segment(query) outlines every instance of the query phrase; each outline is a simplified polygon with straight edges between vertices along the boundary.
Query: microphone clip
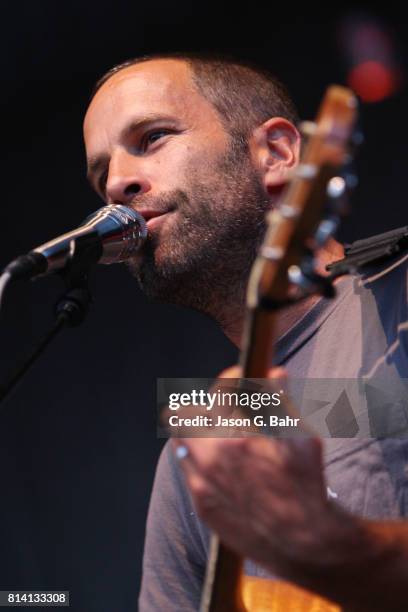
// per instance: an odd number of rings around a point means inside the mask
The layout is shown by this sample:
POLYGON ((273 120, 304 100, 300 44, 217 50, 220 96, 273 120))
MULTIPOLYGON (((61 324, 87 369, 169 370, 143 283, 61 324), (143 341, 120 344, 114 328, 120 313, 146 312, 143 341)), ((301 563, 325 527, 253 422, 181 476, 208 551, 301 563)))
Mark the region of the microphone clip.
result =
POLYGON ((57 273, 62 277, 68 291, 59 299, 55 307, 55 313, 57 317, 64 316, 68 326, 72 327, 80 325, 85 319, 89 309, 92 299, 88 284, 88 271, 90 265, 97 263, 102 253, 102 247, 97 232, 96 231, 76 237, 71 241, 68 261, 66 266, 57 273))
POLYGON ((97 232, 93 231, 76 237, 71 240, 67 265, 58 272, 66 284, 69 289, 78 285, 82 286, 83 282, 86 278, 90 266, 97 263, 101 256, 103 249, 97 232))

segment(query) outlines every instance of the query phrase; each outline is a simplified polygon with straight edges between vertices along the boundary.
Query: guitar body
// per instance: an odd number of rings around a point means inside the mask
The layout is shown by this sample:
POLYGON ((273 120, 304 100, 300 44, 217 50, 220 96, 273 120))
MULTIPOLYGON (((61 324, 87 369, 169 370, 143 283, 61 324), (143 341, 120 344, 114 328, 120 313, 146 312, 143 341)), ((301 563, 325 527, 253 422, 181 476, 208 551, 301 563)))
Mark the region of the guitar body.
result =
POLYGON ((328 601, 300 588, 294 586, 287 582, 254 577, 243 577, 241 587, 244 609, 248 611, 267 612, 340 612, 340 608, 328 601))
POLYGON ((242 560, 219 542, 218 538, 212 536, 210 547, 210 555, 208 563, 206 580, 200 612, 341 612, 341 608, 331 602, 316 595, 282 580, 245 576, 242 571, 242 560))

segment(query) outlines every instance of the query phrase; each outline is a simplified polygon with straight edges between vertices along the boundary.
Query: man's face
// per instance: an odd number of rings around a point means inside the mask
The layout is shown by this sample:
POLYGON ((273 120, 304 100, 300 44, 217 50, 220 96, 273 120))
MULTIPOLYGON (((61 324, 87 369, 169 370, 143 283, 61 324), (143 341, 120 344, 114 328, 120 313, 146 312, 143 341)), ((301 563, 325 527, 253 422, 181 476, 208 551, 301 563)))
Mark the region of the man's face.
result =
POLYGON ((231 140, 214 108, 196 89, 189 66, 180 60, 153 60, 123 69, 109 79, 98 91, 92 101, 85 117, 84 132, 90 182, 107 203, 131 205, 145 217, 149 233, 147 241, 141 252, 130 262, 131 269, 148 296, 191 306, 209 312, 212 302, 221 300, 238 285, 244 285, 262 233, 264 215, 268 205, 268 198, 257 171, 252 167, 247 151, 231 140))

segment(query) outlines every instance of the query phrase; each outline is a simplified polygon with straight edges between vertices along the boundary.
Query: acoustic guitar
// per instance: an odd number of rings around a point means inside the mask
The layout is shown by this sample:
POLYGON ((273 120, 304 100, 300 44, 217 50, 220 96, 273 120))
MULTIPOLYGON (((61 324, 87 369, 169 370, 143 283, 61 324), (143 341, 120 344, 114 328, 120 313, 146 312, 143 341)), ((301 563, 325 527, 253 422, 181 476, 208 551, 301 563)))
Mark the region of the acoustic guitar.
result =
MULTIPOLYGON (((338 86, 330 86, 326 92, 315 122, 304 124, 306 140, 299 163, 278 204, 267 216, 267 227, 264 240, 251 272, 247 295, 247 313, 241 362, 244 379, 265 378, 272 362, 274 330, 278 309, 290 302, 297 293, 310 295, 312 289, 330 295, 327 279, 320 277, 309 268, 314 253, 332 234, 337 222, 339 203, 344 195, 345 181, 338 173, 350 160, 350 148, 357 111, 357 101, 351 90, 338 86), (328 218, 324 216, 328 207, 328 200, 331 207, 328 218)), ((339 612, 338 606, 284 581, 244 576, 243 571, 243 560, 223 545, 216 536, 212 534, 200 612, 339 612)))

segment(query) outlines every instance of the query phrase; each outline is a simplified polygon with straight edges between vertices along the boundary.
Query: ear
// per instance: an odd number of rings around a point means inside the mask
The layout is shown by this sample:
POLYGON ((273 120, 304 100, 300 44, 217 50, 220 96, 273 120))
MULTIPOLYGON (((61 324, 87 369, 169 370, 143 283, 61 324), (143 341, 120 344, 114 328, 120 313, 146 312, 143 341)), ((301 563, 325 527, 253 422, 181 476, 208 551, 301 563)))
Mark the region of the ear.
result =
POLYGON ((295 167, 299 160, 301 140, 300 134, 294 125, 289 121, 280 117, 275 117, 270 119, 255 129, 250 139, 250 150, 252 159, 255 165, 261 172, 263 179, 265 190, 271 195, 277 195, 285 184, 289 179, 290 171, 295 167))

